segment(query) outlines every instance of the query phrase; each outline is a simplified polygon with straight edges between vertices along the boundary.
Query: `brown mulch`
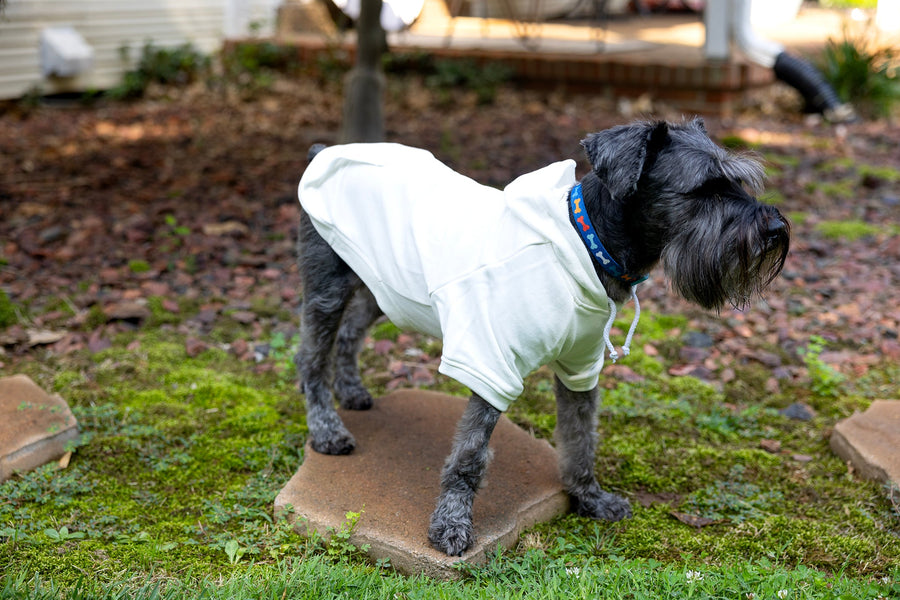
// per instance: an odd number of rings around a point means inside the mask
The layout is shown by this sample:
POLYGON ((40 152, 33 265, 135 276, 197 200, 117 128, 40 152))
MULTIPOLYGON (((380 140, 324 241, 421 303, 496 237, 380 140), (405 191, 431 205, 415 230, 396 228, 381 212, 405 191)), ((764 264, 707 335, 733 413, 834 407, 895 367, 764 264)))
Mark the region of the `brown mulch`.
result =
MULTIPOLYGON (((295 194, 308 147, 313 141, 334 142, 341 112, 340 87, 333 82, 300 78, 281 80, 248 100, 228 90, 160 90, 151 98, 131 103, 103 103, 93 106, 48 104, 32 109, 9 108, 0 118, 0 288, 27 313, 20 323, 0 330, 0 366, 39 347, 60 353, 107 348, 114 333, 148 321, 151 298, 188 337, 189 352, 196 353, 212 342, 204 337, 226 315, 262 338, 273 329, 290 332, 297 328, 294 313, 302 295, 294 262, 294 241, 299 209, 295 194), (179 315, 188 301, 194 304, 190 315, 179 315)), ((833 344, 822 358, 857 377, 884 360, 899 361, 900 217, 900 126, 880 121, 834 126, 782 109, 748 110, 731 119, 706 118, 713 138, 750 141, 773 167, 768 189, 781 195, 780 208, 795 215, 793 245, 785 270, 763 301, 746 311, 703 312, 673 298, 658 270, 641 295, 643 309, 689 315, 688 331, 672 331, 678 337, 694 332, 670 360, 669 372, 728 382, 737 361, 757 361, 772 371, 768 385, 776 392, 780 380, 803 376, 797 353, 816 334, 833 344), (853 220, 877 225, 878 232, 852 241, 827 238, 817 227, 823 222, 853 220), (893 172, 862 169, 858 166, 890 167, 893 172)), ((385 107, 388 139, 430 149, 450 165, 482 182, 500 187, 517 175, 563 158, 578 158, 580 174, 587 169, 578 144, 584 134, 629 120, 608 103, 593 97, 502 88, 494 104, 478 106, 474 94, 463 91, 437 94, 415 77, 390 80, 385 107)), ((376 353, 403 353, 403 344, 380 345, 376 353)), ((239 342, 234 351, 251 361, 254 348, 239 342)), ((412 369, 405 376, 428 380, 429 369, 412 369)), ((635 376, 619 364, 611 371, 620 378, 635 376)))

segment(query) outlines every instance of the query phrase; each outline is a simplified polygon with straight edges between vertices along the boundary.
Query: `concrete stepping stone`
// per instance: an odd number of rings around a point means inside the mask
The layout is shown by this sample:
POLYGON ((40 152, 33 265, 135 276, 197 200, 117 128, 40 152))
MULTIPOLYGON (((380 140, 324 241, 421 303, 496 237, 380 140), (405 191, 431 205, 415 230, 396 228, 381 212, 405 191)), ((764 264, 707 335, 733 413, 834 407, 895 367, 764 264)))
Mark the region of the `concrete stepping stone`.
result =
POLYGON ((27 376, 19 374, 0 378, 0 481, 7 479, 16 471, 28 471, 65 455, 65 445, 78 436, 77 422, 65 401, 58 395, 47 394, 27 376))
POLYGON ((490 444, 495 454, 473 506, 476 543, 463 557, 449 557, 431 547, 427 539, 428 522, 440 490, 440 472, 450 449, 456 424, 468 400, 421 390, 400 390, 377 400, 370 411, 340 411, 342 419, 357 440, 357 448, 348 456, 328 456, 317 453, 307 444, 304 463, 275 499, 276 515, 281 514, 285 507, 292 506, 295 512, 287 515, 301 535, 313 530, 326 539, 346 521, 346 512, 363 512, 350 541, 356 546, 369 545, 368 555, 374 560, 388 558, 396 570, 408 574, 423 574, 438 578, 453 578, 459 574, 452 567, 457 562, 481 563, 497 546, 512 547, 523 529, 565 513, 570 503, 559 479, 556 451, 546 441, 536 439, 503 416, 495 429, 490 444))
POLYGON ((855 414, 839 422, 835 427, 830 439, 830 446, 835 453, 852 464, 857 473, 866 478, 884 482, 890 481, 900 485, 900 400, 875 400, 865 412, 855 414))

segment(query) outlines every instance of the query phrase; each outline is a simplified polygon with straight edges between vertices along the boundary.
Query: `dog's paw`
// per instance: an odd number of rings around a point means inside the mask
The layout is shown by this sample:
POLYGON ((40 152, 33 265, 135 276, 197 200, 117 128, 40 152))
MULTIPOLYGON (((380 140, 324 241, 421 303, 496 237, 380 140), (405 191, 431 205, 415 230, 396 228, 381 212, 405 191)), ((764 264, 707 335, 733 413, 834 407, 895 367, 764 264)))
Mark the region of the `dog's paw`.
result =
POLYGON ((460 556, 473 544, 475 540, 471 521, 459 523, 437 522, 433 521, 429 529, 428 536, 429 540, 434 548, 450 556, 460 556))
POLYGON ((352 387, 340 388, 335 390, 335 394, 338 398, 341 408, 348 410, 369 410, 373 405, 373 399, 369 392, 363 387, 357 385, 352 387))
POLYGON ((345 430, 330 436, 314 436, 311 442, 312 448, 318 453, 331 455, 345 455, 350 453, 354 450, 356 445, 355 438, 347 431, 345 430))
POLYGON ((614 494, 600 490, 581 496, 571 496, 572 509, 576 514, 598 520, 617 521, 633 516, 630 505, 628 500, 614 494))

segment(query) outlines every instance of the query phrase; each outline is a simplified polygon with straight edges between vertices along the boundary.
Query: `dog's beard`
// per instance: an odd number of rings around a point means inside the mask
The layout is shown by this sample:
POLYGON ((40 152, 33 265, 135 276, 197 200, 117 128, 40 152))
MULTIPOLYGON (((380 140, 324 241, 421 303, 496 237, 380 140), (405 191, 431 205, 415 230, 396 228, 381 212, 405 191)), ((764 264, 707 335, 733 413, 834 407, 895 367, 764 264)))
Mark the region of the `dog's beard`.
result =
POLYGON ((707 309, 719 309, 727 303, 741 309, 746 307, 754 297, 762 295, 764 290, 783 269, 789 246, 790 228, 788 222, 775 208, 764 205, 747 205, 736 211, 714 210, 705 216, 685 224, 663 249, 661 261, 674 290, 678 295, 707 309))

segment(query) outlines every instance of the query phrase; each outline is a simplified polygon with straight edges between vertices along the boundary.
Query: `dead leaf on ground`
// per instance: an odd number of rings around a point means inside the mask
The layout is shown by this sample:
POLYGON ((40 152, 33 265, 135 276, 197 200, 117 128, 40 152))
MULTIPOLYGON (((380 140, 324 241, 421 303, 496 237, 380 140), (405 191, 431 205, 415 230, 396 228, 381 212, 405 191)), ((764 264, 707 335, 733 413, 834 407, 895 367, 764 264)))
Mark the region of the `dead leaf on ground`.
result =
POLYGON ((212 236, 241 236, 245 235, 249 232, 249 228, 244 224, 240 222, 231 220, 219 223, 209 223, 202 226, 202 231, 205 235, 212 236))
POLYGON ((38 330, 26 330, 27 336, 26 346, 30 347, 53 344, 60 341, 66 336, 68 332, 64 331, 38 330))
POLYGON ((669 514, 684 524, 700 529, 703 527, 718 523, 722 520, 716 519, 712 519, 671 510, 669 514))

